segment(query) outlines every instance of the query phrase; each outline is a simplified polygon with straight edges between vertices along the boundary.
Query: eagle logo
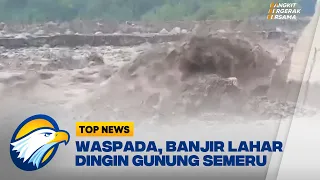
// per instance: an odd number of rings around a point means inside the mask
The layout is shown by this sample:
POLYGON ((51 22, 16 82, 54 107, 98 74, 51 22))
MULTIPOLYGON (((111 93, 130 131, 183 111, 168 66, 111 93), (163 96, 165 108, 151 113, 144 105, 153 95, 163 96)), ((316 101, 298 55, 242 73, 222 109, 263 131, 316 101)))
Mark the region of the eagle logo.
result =
POLYGON ((40 114, 39 115, 35 115, 28 118, 21 123, 15 131, 12 137, 10 145, 10 150, 11 158, 13 162, 16 166, 22 170, 27 171, 32 171, 37 170, 45 166, 54 156, 58 148, 61 143, 68 144, 70 137, 69 132, 59 129, 58 125, 54 119, 46 115, 40 114))

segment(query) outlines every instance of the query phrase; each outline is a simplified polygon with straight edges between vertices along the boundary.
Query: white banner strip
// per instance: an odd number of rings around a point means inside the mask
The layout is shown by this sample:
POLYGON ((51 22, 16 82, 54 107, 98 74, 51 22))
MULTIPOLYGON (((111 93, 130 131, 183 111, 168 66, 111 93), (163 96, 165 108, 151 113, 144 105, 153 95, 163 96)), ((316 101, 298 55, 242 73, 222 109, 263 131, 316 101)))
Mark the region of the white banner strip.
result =
MULTIPOLYGON (((275 153, 272 156, 269 166, 266 178, 268 180, 300 180, 304 179, 308 180, 315 179, 320 179, 320 117, 317 118, 301 118, 293 117, 292 122, 281 122, 277 136, 277 140, 283 141, 285 144, 285 149, 283 154, 275 153)), ((303 79, 303 83, 299 94, 297 105, 308 104, 308 99, 314 98, 310 96, 312 89, 307 82, 319 82, 320 76, 320 62, 314 62, 320 59, 315 57, 316 52, 316 48, 320 47, 320 32, 319 13, 320 3, 317 3, 317 8, 313 19, 317 22, 314 24, 315 34, 310 34, 313 38, 312 46, 309 55, 308 60, 303 79)), ((320 91, 318 95, 320 97, 320 91)))

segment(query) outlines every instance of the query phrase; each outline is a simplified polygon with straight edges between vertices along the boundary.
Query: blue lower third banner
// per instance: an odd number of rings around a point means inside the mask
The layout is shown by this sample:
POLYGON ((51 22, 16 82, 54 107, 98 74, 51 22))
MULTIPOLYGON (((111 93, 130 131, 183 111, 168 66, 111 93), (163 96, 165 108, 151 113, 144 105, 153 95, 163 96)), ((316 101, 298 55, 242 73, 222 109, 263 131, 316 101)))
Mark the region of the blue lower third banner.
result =
POLYGON ((283 143, 280 141, 254 141, 242 140, 234 141, 230 140, 224 141, 215 139, 213 140, 172 140, 165 138, 167 140, 152 140, 152 138, 146 138, 149 140, 138 140, 135 136, 135 128, 133 122, 76 122, 75 136, 69 133, 69 130, 60 129, 57 122, 50 116, 42 114, 38 114, 25 119, 16 129, 11 139, 10 148, 11 159, 15 166, 24 171, 35 171, 50 164, 56 153, 65 148, 63 144, 72 149, 73 153, 69 153, 66 157, 74 157, 73 166, 70 161, 64 163, 74 167, 124 166, 141 167, 176 167, 187 166, 191 167, 198 166, 208 167, 217 166, 238 166, 261 167, 268 165, 268 154, 273 153, 279 153, 283 152, 283 143), (127 137, 127 140, 121 139, 127 137))
POLYGON ((231 141, 226 142, 220 141, 207 141, 203 142, 197 141, 165 141, 165 147, 159 147, 155 141, 128 141, 124 142, 120 141, 76 141, 76 151, 81 154, 75 156, 75 166, 156 166, 267 166, 267 155, 251 155, 248 153, 261 152, 283 152, 283 144, 279 141, 242 141, 239 143, 234 143, 231 141), (135 153, 132 155, 109 155, 110 152, 121 154, 128 153, 135 153), (230 155, 216 155, 217 151, 219 153, 234 153, 230 155), (94 152, 105 153, 102 155, 93 155, 94 152), (178 153, 187 153, 187 155, 174 155, 178 153), (205 155, 202 153, 208 153, 205 155))

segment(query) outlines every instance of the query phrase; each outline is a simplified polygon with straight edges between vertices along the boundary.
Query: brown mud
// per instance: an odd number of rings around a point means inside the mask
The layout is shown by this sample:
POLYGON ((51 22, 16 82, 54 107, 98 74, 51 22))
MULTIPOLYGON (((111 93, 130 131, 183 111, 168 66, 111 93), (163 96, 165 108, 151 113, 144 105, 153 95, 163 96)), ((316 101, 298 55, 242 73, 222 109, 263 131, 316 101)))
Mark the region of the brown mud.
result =
MULTIPOLYGON (((193 117, 200 119, 204 116, 214 119, 250 118, 255 119, 285 118, 292 116, 295 110, 295 102, 284 101, 280 98, 284 92, 281 87, 285 85, 288 72, 288 59, 298 38, 301 27, 297 28, 294 33, 287 24, 276 24, 272 27, 254 26, 258 24, 243 22, 220 21, 221 26, 215 26, 220 22, 199 22, 191 27, 173 28, 175 33, 160 34, 156 32, 145 34, 149 29, 143 26, 144 31, 139 34, 103 34, 115 32, 100 32, 93 35, 75 33, 75 28, 64 34, 53 34, 61 31, 49 32, 42 25, 32 31, 44 31, 21 37, 5 35, 0 40, 4 46, 0 50, 0 65, 1 71, 0 86, 3 98, 16 97, 25 98, 29 101, 54 103, 59 104, 73 112, 85 120, 94 119, 103 119, 107 117, 111 120, 136 119, 152 119, 160 121, 182 119, 193 117), (182 28, 188 31, 182 33, 182 28)), ((302 115, 316 113, 311 109, 300 108, 298 112, 302 115)), ((22 28, 26 32, 30 33, 33 25, 29 25, 22 28)), ((14 25, 7 25, 5 31, 9 32, 14 25)), ((58 25, 50 23, 50 27, 58 25)), ((302 25, 296 22, 296 26, 302 25)))

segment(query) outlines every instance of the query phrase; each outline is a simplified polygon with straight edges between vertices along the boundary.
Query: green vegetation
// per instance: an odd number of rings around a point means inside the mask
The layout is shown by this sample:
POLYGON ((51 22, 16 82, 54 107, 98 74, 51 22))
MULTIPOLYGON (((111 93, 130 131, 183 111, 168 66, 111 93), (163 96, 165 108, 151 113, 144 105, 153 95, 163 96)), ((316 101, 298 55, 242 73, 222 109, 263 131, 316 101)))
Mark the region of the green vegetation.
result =
MULTIPOLYGON (((58 20, 62 21, 75 19, 79 18, 84 19, 107 19, 124 21, 122 20, 194 20, 217 19, 240 19, 255 16, 266 15, 269 7, 269 3, 273 0, 0 0, 0 21, 37 22, 53 20, 58 20)), ((295 2, 299 0, 280 0, 280 2, 295 2)))

